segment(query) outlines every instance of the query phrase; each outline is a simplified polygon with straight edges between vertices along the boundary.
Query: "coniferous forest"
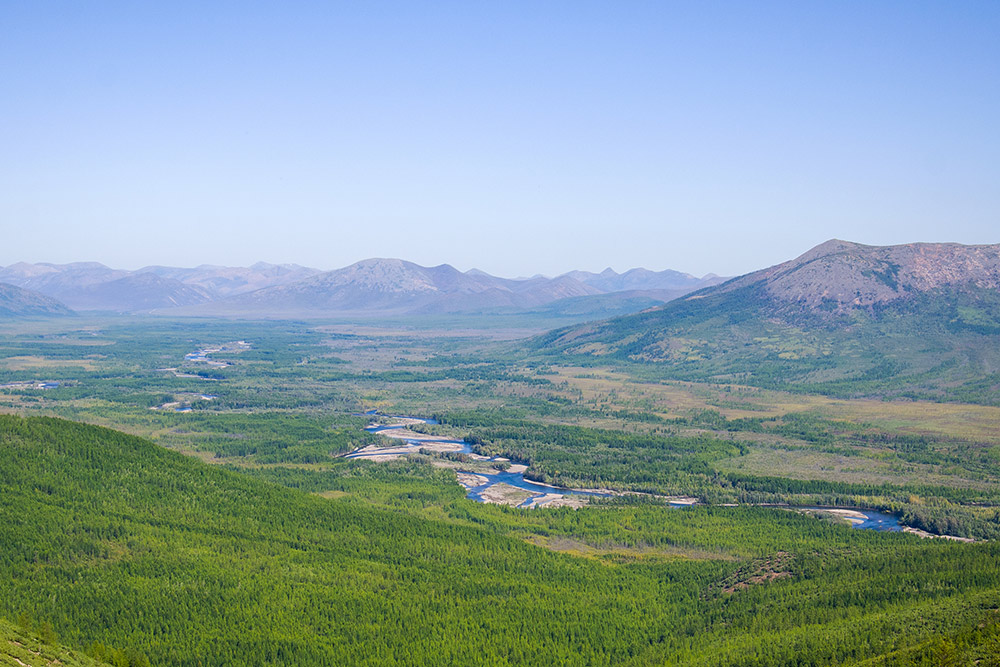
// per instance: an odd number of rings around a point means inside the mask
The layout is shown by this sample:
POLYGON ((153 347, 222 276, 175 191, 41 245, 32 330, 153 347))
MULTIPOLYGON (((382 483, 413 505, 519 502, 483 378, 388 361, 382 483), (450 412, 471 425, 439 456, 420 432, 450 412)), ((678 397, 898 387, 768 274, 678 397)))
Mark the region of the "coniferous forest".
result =
POLYGON ((795 514, 755 508, 693 508, 682 510, 631 503, 584 512, 569 509, 532 513, 468 503, 440 476, 401 472, 402 483, 388 478, 371 483, 402 487, 396 500, 377 507, 345 497, 322 498, 205 464, 116 431, 47 418, 4 417, 1 421, 3 450, 3 613, 50 627, 65 642, 101 657, 108 646, 128 651, 134 665, 148 658, 158 664, 664 664, 840 664, 869 659, 873 654, 898 653, 896 664, 950 646, 956 655, 986 655, 997 647, 998 549, 992 542, 972 545, 850 529, 795 514), (599 558, 574 556, 534 546, 533 539, 580 541, 608 548, 599 558), (431 506, 437 518, 422 515, 431 506))

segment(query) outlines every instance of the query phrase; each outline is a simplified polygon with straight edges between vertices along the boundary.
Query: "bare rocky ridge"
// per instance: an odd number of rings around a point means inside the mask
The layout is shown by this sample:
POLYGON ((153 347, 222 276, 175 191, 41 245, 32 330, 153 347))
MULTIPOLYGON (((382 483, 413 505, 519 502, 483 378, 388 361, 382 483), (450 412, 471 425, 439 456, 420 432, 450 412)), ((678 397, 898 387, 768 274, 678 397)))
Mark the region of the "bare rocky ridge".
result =
POLYGON ((712 293, 725 293, 753 285, 761 285, 771 297, 781 301, 797 303, 809 308, 824 307, 840 311, 854 307, 865 307, 906 298, 916 293, 943 288, 971 287, 994 289, 1000 288, 1000 244, 971 246, 948 243, 919 243, 891 246, 870 246, 838 240, 830 240, 787 262, 734 279, 714 289, 712 293))

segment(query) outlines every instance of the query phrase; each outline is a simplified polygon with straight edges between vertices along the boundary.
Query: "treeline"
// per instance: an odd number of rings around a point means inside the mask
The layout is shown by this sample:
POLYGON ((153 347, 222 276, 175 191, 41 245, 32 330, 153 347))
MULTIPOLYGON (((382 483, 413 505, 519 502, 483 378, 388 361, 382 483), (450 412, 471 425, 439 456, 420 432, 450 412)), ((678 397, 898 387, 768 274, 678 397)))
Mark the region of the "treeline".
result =
POLYGON ((217 458, 244 458, 249 462, 263 464, 288 463, 306 464, 329 461, 331 457, 380 441, 380 437, 362 430, 369 420, 344 414, 321 416, 281 412, 248 413, 234 412, 215 413, 189 413, 181 416, 167 415, 166 420, 180 427, 180 432, 160 435, 160 444, 181 446, 211 453, 217 458))

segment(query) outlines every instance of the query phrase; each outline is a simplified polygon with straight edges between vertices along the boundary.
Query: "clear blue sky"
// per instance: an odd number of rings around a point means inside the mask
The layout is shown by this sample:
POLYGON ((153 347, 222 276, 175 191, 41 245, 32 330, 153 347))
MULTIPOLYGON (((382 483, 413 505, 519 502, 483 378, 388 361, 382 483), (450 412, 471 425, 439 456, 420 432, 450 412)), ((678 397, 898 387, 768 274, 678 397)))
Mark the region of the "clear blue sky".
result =
POLYGON ((426 265, 446 263, 507 276, 637 266, 735 274, 783 261, 832 236, 876 245, 917 241, 1000 242, 1000 2, 430 2, 101 2, 13 0, 0 4, 0 262, 93 260, 128 269, 145 265, 246 264, 261 260, 334 268, 371 256, 401 257, 426 265))

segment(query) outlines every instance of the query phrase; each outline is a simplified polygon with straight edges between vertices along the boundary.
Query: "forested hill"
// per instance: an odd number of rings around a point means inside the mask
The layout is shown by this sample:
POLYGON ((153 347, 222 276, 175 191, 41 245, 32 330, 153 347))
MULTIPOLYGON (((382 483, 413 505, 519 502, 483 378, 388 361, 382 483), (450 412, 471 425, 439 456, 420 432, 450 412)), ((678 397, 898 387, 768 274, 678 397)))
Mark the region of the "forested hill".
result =
MULTIPOLYGON (((0 616, 45 619, 68 644, 87 647, 94 641, 146 653, 156 665, 259 665, 438 664, 443 656, 457 664, 473 664, 492 638, 487 632, 461 643, 435 629, 457 630, 467 616, 489 625, 502 616, 492 608, 493 594, 506 578, 537 572, 543 553, 527 545, 467 528, 418 520, 398 513, 318 498, 218 469, 119 432, 52 419, 0 417, 0 616)), ((510 593, 528 609, 568 592, 564 585, 529 591, 518 585, 510 593)), ((571 563, 554 564, 557 579, 575 578, 571 563)))
MULTIPOLYGON (((330 500, 214 467, 114 431, 55 419, 0 416, 0 618, 25 618, 76 651, 95 653, 120 665, 280 665, 734 665, 851 664, 891 653, 896 665, 938 656, 978 661, 1000 645, 995 605, 1000 586, 996 544, 970 545, 854 530, 778 509, 696 507, 680 511, 645 503, 624 503, 591 511, 522 512, 470 503, 445 470, 399 466, 393 478, 377 463, 347 462, 367 490, 379 486, 389 505, 373 506, 353 496, 330 500), (604 550, 608 557, 592 558, 554 552, 529 543, 553 538, 604 550)), ((315 470, 285 469, 294 478, 315 470)))
POLYGON ((796 387, 841 395, 881 395, 960 399, 965 401, 996 403, 1000 384, 1000 245, 916 244, 875 248, 837 240, 822 244, 794 260, 704 289, 643 313, 556 330, 531 341, 529 347, 545 356, 576 357, 577 362, 646 363, 647 371, 681 379, 732 381, 787 388, 796 387))

